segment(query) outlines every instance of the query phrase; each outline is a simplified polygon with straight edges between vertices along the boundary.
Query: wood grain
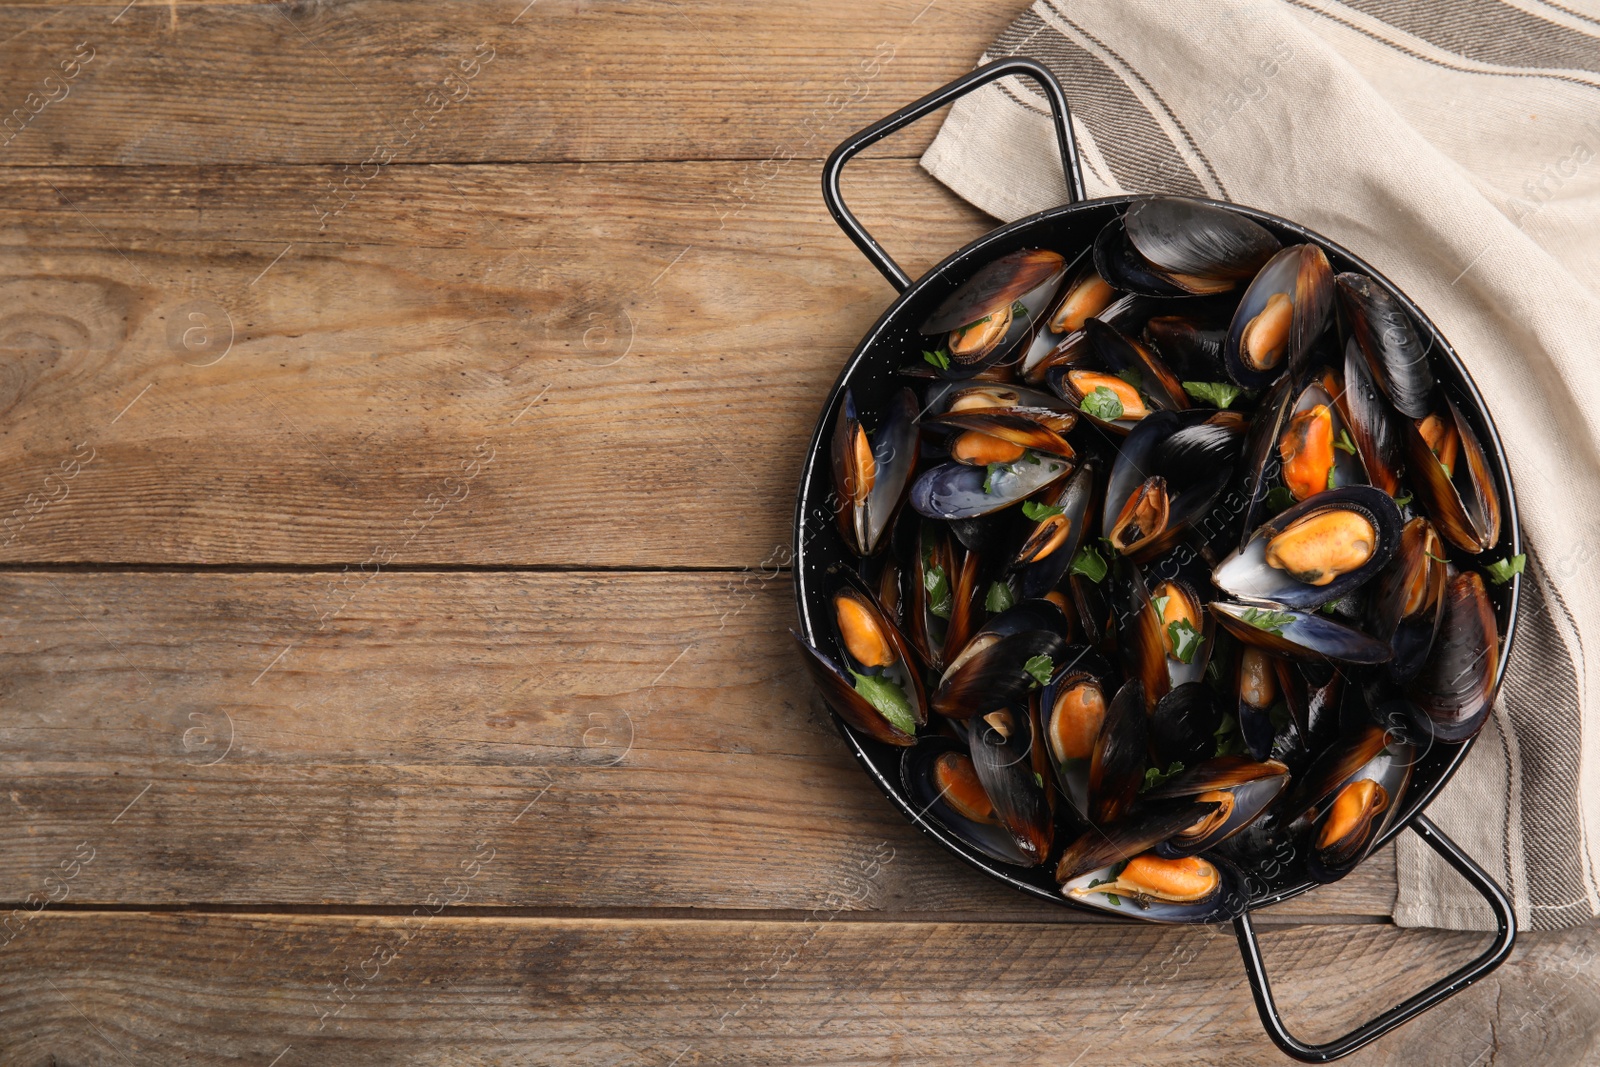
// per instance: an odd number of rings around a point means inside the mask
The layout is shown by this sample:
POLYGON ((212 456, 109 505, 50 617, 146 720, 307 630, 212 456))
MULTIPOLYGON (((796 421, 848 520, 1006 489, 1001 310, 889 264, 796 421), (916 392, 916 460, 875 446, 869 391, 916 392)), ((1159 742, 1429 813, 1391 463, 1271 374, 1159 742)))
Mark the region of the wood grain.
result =
MULTIPOLYGON (((0 151, 3 163, 276 163, 449 162, 737 159, 782 163, 794 157, 821 159, 844 136, 969 70, 979 48, 1015 16, 1015 5, 892 0, 871 5, 825 0, 782 6, 706 0, 506 0, 462 3, 297 1, 293 3, 112 4, 0 4, 0 63, 4 110, 38 111, 0 151), (92 48, 89 61, 63 69, 81 42, 92 48)), ((902 156, 919 153, 938 127, 932 119, 891 146, 902 156)))
MULTIPOLYGON (((1077 917, 994 884, 923 840, 872 786, 827 721, 792 649, 793 592, 786 577, 772 569, 745 574, 415 574, 48 573, 0 575, 0 700, 11 710, 0 724, 0 752, 11 802, 0 810, 0 900, 24 900, 84 841, 100 855, 71 892, 73 902, 404 905, 434 894, 479 841, 499 850, 500 861, 475 884, 471 904, 536 907, 807 909, 821 904, 860 859, 887 848, 898 860, 851 908, 973 917, 1077 917)), ((1286 914, 1387 914, 1392 903, 1393 871, 1387 856, 1341 884, 1283 905, 1286 914)))
MULTIPOLYGON (((855 923, 824 911, 791 923, 459 919, 421 915, 394 919, 123 914, 42 914, 2 951, 9 978, 0 1064, 154 1063, 365 1064, 851 1064, 1089 1063, 1277 1065, 1286 1062, 1260 1031, 1230 932, 1146 927, 855 923)), ((1527 936, 1515 959, 1489 978, 1347 1061, 1353 1065, 1591 1064, 1600 994, 1596 932, 1527 936)), ((1271 933, 1266 948, 1291 1027, 1312 1040, 1332 1038, 1477 951, 1481 936, 1373 928, 1311 927, 1271 933)))
MULTIPOLYGON (((741 205, 718 194, 740 165, 724 164, 397 168, 322 232, 311 204, 315 177, 305 169, 0 170, 0 449, 0 559, 97 562, 361 564, 381 543, 400 564, 754 567, 787 542, 802 449, 838 369, 893 293, 837 230, 821 206, 812 163, 783 172, 741 205), (465 467, 479 471, 462 496, 465 467)), ((865 162, 853 183, 863 205, 879 207, 883 240, 920 271, 986 227, 908 161, 865 162)))

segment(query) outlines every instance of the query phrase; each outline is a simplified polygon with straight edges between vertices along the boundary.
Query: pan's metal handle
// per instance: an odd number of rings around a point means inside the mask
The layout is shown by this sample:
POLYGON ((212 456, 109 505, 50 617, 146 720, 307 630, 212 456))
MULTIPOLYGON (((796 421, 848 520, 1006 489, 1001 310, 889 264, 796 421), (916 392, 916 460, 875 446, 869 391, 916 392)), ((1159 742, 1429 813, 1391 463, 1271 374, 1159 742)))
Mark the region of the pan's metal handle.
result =
POLYGON ((840 189, 840 177, 845 163, 864 149, 978 87, 1011 74, 1027 75, 1040 85, 1050 103, 1058 145, 1068 188, 1068 203, 1076 203, 1087 198, 1067 101, 1059 81, 1042 63, 1024 56, 1004 58, 983 66, 850 136, 832 152, 823 170, 823 198, 833 218, 875 267, 901 292, 910 285, 912 281, 846 207, 840 189))
POLYGON ((1512 907, 1503 890, 1453 842, 1421 813, 1410 823, 1412 828, 1483 896, 1494 912, 1498 930, 1493 944, 1476 959, 1390 1010, 1345 1035, 1330 1042, 1315 1045, 1302 1042, 1289 1033, 1276 1009, 1249 914, 1241 915, 1233 921, 1243 960, 1261 1020, 1269 1036, 1288 1056, 1306 1063, 1327 1063, 1354 1052, 1407 1021, 1446 1000, 1494 970, 1509 956, 1516 936, 1516 922, 1512 907))

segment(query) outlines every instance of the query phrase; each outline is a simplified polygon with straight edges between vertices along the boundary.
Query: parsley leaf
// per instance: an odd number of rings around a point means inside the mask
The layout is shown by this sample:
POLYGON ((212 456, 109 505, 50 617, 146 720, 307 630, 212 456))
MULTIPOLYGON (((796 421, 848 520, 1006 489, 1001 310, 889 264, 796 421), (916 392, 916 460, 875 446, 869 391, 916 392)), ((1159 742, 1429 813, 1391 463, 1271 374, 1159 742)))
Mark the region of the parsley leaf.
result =
POLYGON ((1184 391, 1197 401, 1211 404, 1220 409, 1227 409, 1243 393, 1239 386, 1224 382, 1192 382, 1186 381, 1181 383, 1184 391))
POLYGON ((1047 505, 1031 500, 1025 500, 1022 505, 1022 512, 1030 521, 1037 522, 1064 513, 1064 507, 1047 505))
POLYGON ((1136 390, 1142 390, 1142 376, 1139 370, 1133 367, 1129 367, 1115 373, 1117 377, 1131 386, 1136 390))
POLYGON ((1121 901, 1120 897, 1114 893, 1106 893, 1105 895, 1108 902, 1114 906, 1120 907, 1121 901))
POLYGON ((1164 615, 1165 609, 1171 598, 1170 596, 1152 596, 1150 602, 1158 616, 1164 615))
POLYGON ((1330 490, 1337 488, 1335 478, 1337 469, 1336 465, 1329 468, 1326 481, 1326 488, 1330 490))
POLYGON ((1495 561, 1488 564, 1486 568, 1487 575, 1494 584, 1506 584, 1515 575, 1523 573, 1526 565, 1526 554, 1518 554, 1505 560, 1495 561))
POLYGON ((1108 573, 1108 565, 1092 544, 1085 544, 1079 550, 1069 565, 1069 573, 1083 576, 1096 583, 1103 581, 1108 573))
POLYGON ((1338 440, 1334 442, 1333 447, 1353 456, 1357 454, 1357 447, 1351 438, 1347 429, 1341 429, 1338 440))
POLYGON ((1275 513, 1286 509, 1295 503, 1293 492, 1284 486, 1278 486, 1270 490, 1265 498, 1265 505, 1275 513))
POLYGON ((1266 609, 1247 608, 1242 616, 1242 621, 1259 629, 1282 636, 1284 628, 1296 621, 1293 613, 1273 611, 1266 609))
POLYGON ((1007 465, 1000 463, 992 463, 987 465, 985 478, 982 487, 983 494, 989 494, 992 490, 992 482, 997 472, 1004 470, 1007 465))
POLYGON ((1222 721, 1213 736, 1216 742, 1215 756, 1244 755, 1248 750, 1245 744, 1235 716, 1231 714, 1224 714, 1222 721))
POLYGON ((926 362, 941 370, 948 370, 950 363, 950 358, 947 352, 942 348, 934 351, 923 351, 922 355, 926 362))
POLYGON ((1104 422, 1112 422, 1121 418, 1124 413, 1123 405, 1115 392, 1106 386, 1098 386, 1080 401, 1080 409, 1092 417, 1104 422))
POLYGON ((1004 582, 997 581, 990 584, 986 597, 985 606, 990 613, 998 613, 1004 611, 1013 606, 1014 602, 1014 597, 1009 585, 1004 582))
POLYGON ((1179 619, 1167 625, 1167 633, 1173 647, 1173 657, 1183 664, 1191 664, 1195 655, 1206 638, 1186 619, 1179 619))
POLYGON ((866 700, 891 724, 905 733, 915 735, 916 723, 908 700, 899 686, 885 678, 852 672, 855 689, 866 700))
POLYGON ((1397 507, 1405 507, 1411 503, 1413 499, 1413 493, 1406 492, 1394 498, 1397 507))
POLYGON ((1146 769, 1143 783, 1140 787, 1139 792, 1145 792, 1163 783, 1185 770, 1184 764, 1180 761, 1175 761, 1164 770, 1153 766, 1146 769))
POLYGON ((1023 667, 1039 686, 1047 684, 1054 670, 1053 662, 1049 656, 1040 654, 1030 658, 1023 667))
POLYGON ((1039 772, 1034 772, 1033 777, 1038 787, 1043 788, 1044 786, 1044 780, 1042 776, 1039 772))
POLYGON ((949 619, 953 608, 951 587, 944 567, 925 561, 923 577, 924 588, 927 595, 927 606, 930 613, 945 619, 949 619))

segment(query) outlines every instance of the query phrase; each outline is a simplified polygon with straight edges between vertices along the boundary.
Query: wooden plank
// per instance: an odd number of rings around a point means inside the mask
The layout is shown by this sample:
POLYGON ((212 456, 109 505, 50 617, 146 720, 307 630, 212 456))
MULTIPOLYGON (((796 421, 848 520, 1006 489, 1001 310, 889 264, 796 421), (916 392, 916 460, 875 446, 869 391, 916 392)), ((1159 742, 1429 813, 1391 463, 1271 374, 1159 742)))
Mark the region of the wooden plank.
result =
MULTIPOLYGON (((335 4, 213 3, 0 5, 0 102, 13 121, 0 135, 3 163, 349 163, 353 173, 388 162, 737 158, 780 168, 792 158, 821 159, 844 136, 965 72, 1018 9, 1010 0, 961 5, 898 0, 870 5, 824 0, 782 6, 735 0, 536 0, 440 4, 367 1, 335 4)), ((890 148, 901 156, 919 153, 938 126, 930 121, 890 148)))
MULTIPOLYGON (((719 192, 740 164, 396 168, 321 232, 311 172, 298 168, 0 170, 0 346, 10 349, 0 383, 0 560, 185 563, 363 563, 424 564, 753 567, 790 539, 791 502, 804 444, 839 367, 893 293, 836 229, 819 202, 814 164, 790 168, 740 202, 719 192)), ((862 204, 877 208, 883 241, 920 272, 987 226, 908 161, 867 162, 853 180, 862 204)))
MULTIPOLYGON (((852 923, 824 911, 792 923, 459 919, 420 916, 386 919, 126 914, 42 914, 4 949, 9 982, 1 1011, 8 1036, 0 1064, 242 1062, 289 1067, 305 1064, 561 1063, 566 1064, 963 1064, 981 1062, 1279 1065, 1285 1060, 1260 1032, 1230 932, 1143 927, 852 923)), ((1600 989, 1597 934, 1591 927, 1559 935, 1527 935, 1512 963, 1349 1061, 1354 1064, 1592 1063, 1600 989)), ((1327 1040, 1475 953, 1482 936, 1373 927, 1311 927, 1273 933, 1267 949, 1290 1025, 1309 1038, 1327 1040)))
MULTIPOLYGON (((817 906, 862 856, 895 855, 885 879, 850 905, 871 912, 1068 919, 1076 915, 997 886, 921 839, 856 767, 822 710, 791 646, 792 591, 785 575, 751 574, 384 574, 0 573, 0 781, 11 801, 0 812, 0 900, 24 900, 83 843, 98 856, 71 890, 72 902, 407 905, 438 891, 472 846, 484 841, 500 858, 473 886, 470 904, 536 907, 806 909, 817 906)), ((1393 870, 1386 858, 1340 884, 1285 905, 1288 914, 1389 914, 1393 870)))

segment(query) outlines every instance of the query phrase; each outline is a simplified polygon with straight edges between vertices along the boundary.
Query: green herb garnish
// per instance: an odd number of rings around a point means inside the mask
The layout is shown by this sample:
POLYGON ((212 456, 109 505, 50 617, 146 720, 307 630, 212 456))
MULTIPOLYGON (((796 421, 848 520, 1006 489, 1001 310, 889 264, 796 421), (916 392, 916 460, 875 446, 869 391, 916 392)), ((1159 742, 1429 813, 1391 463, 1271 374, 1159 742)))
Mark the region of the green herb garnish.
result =
POLYGON ((1026 518, 1034 522, 1040 522, 1048 518, 1064 513, 1064 507, 1047 505, 1031 500, 1024 500, 1021 509, 1026 518))
POLYGON ((923 582, 927 598, 927 607, 929 612, 941 618, 949 619, 952 611, 952 592, 948 577, 943 567, 933 563, 929 552, 924 561, 923 582))
POLYGON ((1248 749, 1243 740, 1236 717, 1231 714, 1225 714, 1214 735, 1216 742, 1215 756, 1243 755, 1247 753, 1248 749))
POLYGON ((1150 602, 1158 616, 1163 615, 1171 598, 1170 596, 1152 596, 1150 602))
POLYGON ((855 690, 865 699, 892 725, 906 734, 915 735, 917 727, 908 699, 898 685, 882 677, 861 674, 852 670, 855 690))
POLYGON ((1129 367, 1117 372, 1116 377, 1124 381, 1137 391, 1142 390, 1142 376, 1139 370, 1133 367, 1129 367))
POLYGON ((1124 408, 1116 393, 1106 386, 1098 386, 1080 401, 1080 409, 1090 416, 1103 422, 1114 422, 1123 416, 1124 408))
POLYGON ((1173 649, 1172 657, 1185 664, 1191 664, 1195 655, 1205 640, 1203 634, 1186 619, 1178 619, 1167 625, 1167 633, 1173 649))
POLYGON ((1081 575, 1096 583, 1103 581, 1108 573, 1108 565, 1092 544, 1085 544, 1079 550, 1069 565, 1069 574, 1081 575))
POLYGON ((1039 772, 1033 772, 1033 777, 1038 787, 1043 788, 1044 784, 1044 780, 1042 776, 1039 772))
POLYGON ((1296 621, 1293 613, 1273 611, 1266 609, 1247 608, 1242 616, 1242 621, 1259 629, 1281 636, 1284 628, 1296 621))
POLYGON ((998 613, 1006 610, 1014 605, 1014 597, 1008 583, 997 581, 991 584, 986 595, 985 606, 990 613, 998 613))
POLYGON ((1223 382, 1192 382, 1186 381, 1181 383, 1185 392, 1198 401, 1211 404, 1220 409, 1227 409, 1243 392, 1238 386, 1223 382))
POLYGON ((1404 507, 1410 504, 1413 499, 1413 494, 1406 492, 1394 498, 1397 507, 1404 507))
POLYGON ((1326 480, 1326 489, 1331 490, 1336 488, 1335 474, 1337 470, 1336 466, 1329 468, 1326 480))
POLYGON ((1448 560, 1442 557, 1436 556, 1425 550, 1424 554, 1428 558, 1437 562, 1444 563, 1448 563, 1448 560))
POLYGON ((1157 767, 1149 767, 1145 772, 1144 781, 1139 790, 1141 794, 1163 783, 1185 770, 1184 765, 1181 761, 1175 761, 1163 771, 1157 767))
POLYGON ((1357 448, 1350 436, 1347 429, 1341 429, 1338 440, 1334 443, 1333 447, 1353 456, 1357 454, 1357 448))
POLYGON ((1279 512, 1291 506, 1295 503, 1292 491, 1282 485, 1270 490, 1265 498, 1265 503, 1267 507, 1275 512, 1279 512))
POLYGON ((948 370, 950 363, 950 357, 944 349, 932 351, 923 351, 922 356, 926 362, 941 370, 948 370))
POLYGON ((1006 469, 1007 465, 1000 463, 992 463, 987 465, 985 477, 982 487, 983 494, 991 494, 992 481, 996 473, 1006 469))
POLYGON ((1510 581, 1513 576, 1523 573, 1526 565, 1526 554, 1518 554, 1507 559, 1489 563, 1486 567, 1487 576, 1495 585, 1504 584, 1510 581))
POLYGON ((1025 671, 1033 678, 1037 685, 1042 686, 1048 683, 1055 667, 1049 655, 1040 654, 1030 658, 1024 665, 1025 671))

